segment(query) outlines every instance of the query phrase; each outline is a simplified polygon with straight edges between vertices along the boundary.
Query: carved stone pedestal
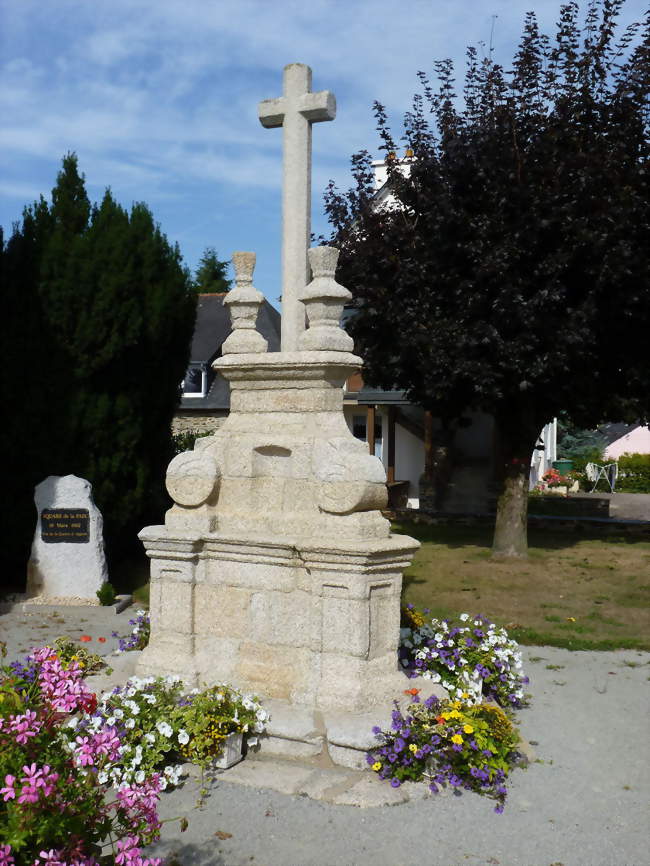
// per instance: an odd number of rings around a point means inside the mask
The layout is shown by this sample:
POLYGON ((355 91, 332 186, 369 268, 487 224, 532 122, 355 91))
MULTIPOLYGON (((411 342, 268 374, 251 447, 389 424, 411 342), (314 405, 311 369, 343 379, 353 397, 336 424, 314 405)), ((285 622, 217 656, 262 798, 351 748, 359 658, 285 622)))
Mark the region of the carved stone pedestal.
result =
POLYGON ((281 703, 288 718, 300 711, 308 720, 303 739, 277 730, 273 738, 284 748, 304 749, 314 738, 329 741, 326 713, 361 715, 398 697, 409 683, 398 669, 399 611, 402 575, 419 543, 403 535, 393 536, 380 511, 387 501, 384 467, 348 429, 342 411, 343 383, 362 362, 348 351, 349 337, 336 331, 346 291, 333 282, 334 251, 320 249, 314 257, 315 278, 303 295, 317 325, 304 336, 305 351, 269 353, 252 337, 257 298, 251 283, 252 261, 241 253, 235 262, 239 282, 230 299, 235 330, 228 342, 228 352, 214 364, 231 384, 231 414, 213 436, 197 440, 195 451, 177 456, 168 467, 167 487, 175 503, 162 526, 147 527, 139 534, 151 559, 151 640, 138 665, 139 673, 176 674, 193 685, 223 681, 281 703))

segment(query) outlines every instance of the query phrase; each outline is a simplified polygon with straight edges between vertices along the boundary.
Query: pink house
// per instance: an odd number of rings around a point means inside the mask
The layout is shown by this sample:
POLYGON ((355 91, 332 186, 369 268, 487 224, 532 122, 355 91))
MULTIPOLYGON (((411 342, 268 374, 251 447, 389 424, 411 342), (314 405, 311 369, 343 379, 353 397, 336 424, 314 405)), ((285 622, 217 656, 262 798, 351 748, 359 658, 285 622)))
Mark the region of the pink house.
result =
POLYGON ((610 424, 600 428, 610 441, 603 454, 607 460, 616 460, 625 453, 650 453, 650 427, 641 425, 610 424))

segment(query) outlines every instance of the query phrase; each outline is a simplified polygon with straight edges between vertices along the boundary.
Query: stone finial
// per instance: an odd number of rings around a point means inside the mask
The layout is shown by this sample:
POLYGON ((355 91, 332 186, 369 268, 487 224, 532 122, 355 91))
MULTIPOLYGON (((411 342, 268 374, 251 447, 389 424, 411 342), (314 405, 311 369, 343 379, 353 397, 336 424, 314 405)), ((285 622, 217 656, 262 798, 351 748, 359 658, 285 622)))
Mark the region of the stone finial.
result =
POLYGON ((233 252, 232 260, 235 273, 235 288, 228 293, 223 303, 230 307, 233 330, 222 346, 222 354, 267 352, 268 343, 256 329, 257 315, 265 296, 251 285, 256 258, 255 252, 233 252))
POLYGON ((305 351, 338 351, 351 352, 353 348, 353 339, 340 327, 340 320, 345 302, 352 297, 351 293, 335 281, 334 276, 340 250, 333 247, 321 246, 309 250, 309 259, 314 279, 305 288, 298 298, 305 304, 310 327, 299 338, 299 349, 305 351))

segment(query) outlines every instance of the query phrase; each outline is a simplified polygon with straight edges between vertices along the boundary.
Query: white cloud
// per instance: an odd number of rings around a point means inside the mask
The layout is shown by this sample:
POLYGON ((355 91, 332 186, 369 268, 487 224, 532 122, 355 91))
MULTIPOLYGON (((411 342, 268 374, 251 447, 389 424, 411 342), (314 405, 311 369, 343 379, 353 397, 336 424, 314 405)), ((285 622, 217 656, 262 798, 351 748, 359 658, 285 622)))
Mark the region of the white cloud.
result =
MULTIPOLYGON (((408 4, 387 0, 111 0, 22 0, 3 5, 3 58, 0 93, 0 144, 3 154, 0 181, 14 201, 0 209, 0 224, 16 218, 14 202, 25 192, 25 201, 35 198, 34 177, 50 176, 46 190, 52 185, 63 153, 75 149, 92 190, 111 185, 122 201, 145 200, 155 207, 208 195, 225 205, 246 196, 265 195, 280 185, 282 132, 262 129, 255 114, 258 100, 280 95, 282 65, 298 60, 314 66, 314 88, 334 90, 340 107, 334 124, 319 124, 314 133, 314 190, 319 194, 330 177, 347 186, 349 155, 363 147, 377 151, 371 101, 381 99, 397 126, 417 87, 416 70, 431 70, 434 58, 453 56, 461 79, 466 44, 490 40, 491 14, 496 13, 494 45, 507 64, 519 35, 525 12, 532 4, 546 29, 556 20, 560 0, 446 0, 410 0, 408 4)), ((628 0, 626 16, 642 17, 642 0, 628 0)), ((188 234, 185 223, 169 227, 169 233, 188 234)), ((202 225, 201 213, 191 223, 202 225)))

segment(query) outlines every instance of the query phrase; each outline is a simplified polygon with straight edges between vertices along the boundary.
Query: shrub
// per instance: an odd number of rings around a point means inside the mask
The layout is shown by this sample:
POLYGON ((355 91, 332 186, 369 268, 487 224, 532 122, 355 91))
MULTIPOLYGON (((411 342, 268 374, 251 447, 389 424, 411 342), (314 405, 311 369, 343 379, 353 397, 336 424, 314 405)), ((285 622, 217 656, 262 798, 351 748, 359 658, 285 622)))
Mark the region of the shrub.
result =
POLYGON ((115 589, 110 582, 105 582, 96 593, 98 600, 102 606, 109 606, 115 603, 116 597, 115 589))
POLYGON ((620 492, 646 493, 650 493, 650 454, 644 454, 638 453, 634 454, 626 453, 621 456, 618 461, 618 468, 619 472, 615 489, 620 492))
POLYGON ((212 435, 212 431, 186 430, 173 435, 173 440, 174 454, 177 455, 186 451, 193 450, 195 443, 197 439, 212 435))

